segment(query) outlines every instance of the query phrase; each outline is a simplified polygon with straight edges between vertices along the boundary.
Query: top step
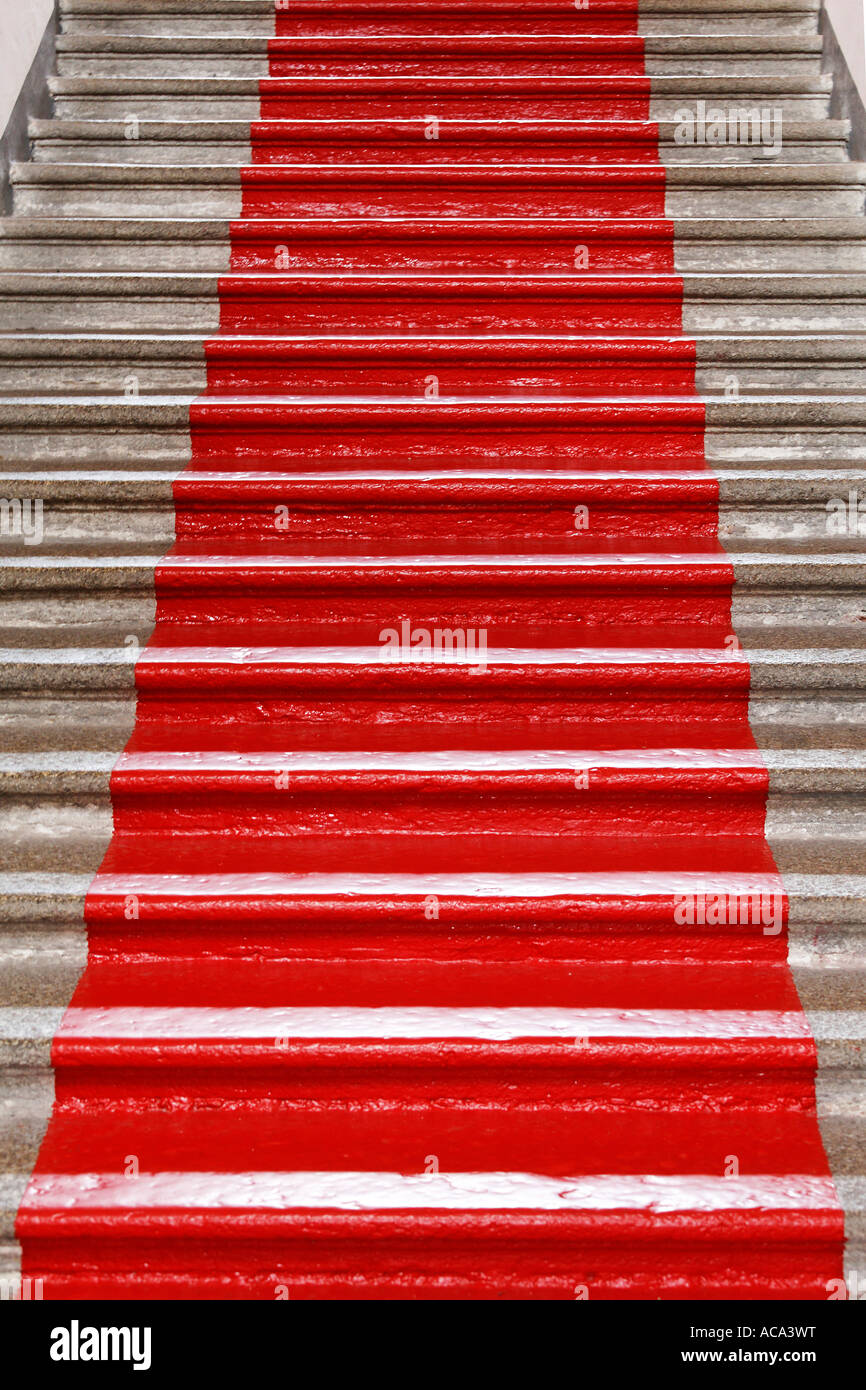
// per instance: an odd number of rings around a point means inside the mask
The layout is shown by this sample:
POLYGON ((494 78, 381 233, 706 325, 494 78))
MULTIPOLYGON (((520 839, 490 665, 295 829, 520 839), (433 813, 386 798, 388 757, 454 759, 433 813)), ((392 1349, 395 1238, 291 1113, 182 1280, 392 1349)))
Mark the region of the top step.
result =
MULTIPOLYGON (((713 14, 718 10, 718 0, 639 0, 590 0, 579 3, 575 0, 421 0, 327 0, 253 0, 61 0, 60 9, 63 17, 129 15, 139 16, 152 15, 273 15, 317 18, 341 16, 381 16, 389 18, 448 15, 492 17, 501 16, 543 16, 555 18, 577 11, 578 17, 591 14, 597 17, 644 14, 667 14, 680 16, 684 13, 713 14)), ((748 15, 801 13, 817 15, 822 0, 734 0, 729 9, 748 15)))
POLYGON ((279 0, 117 0, 61 0, 63 32, 109 31, 134 20, 139 32, 185 34, 252 33, 401 32, 447 28, 463 34, 519 25, 538 33, 569 26, 585 32, 653 34, 687 32, 696 28, 703 32, 816 33, 820 5, 818 0, 732 0, 729 6, 719 6, 716 0, 629 0, 594 0, 579 9, 574 0, 428 0, 423 5, 406 0, 358 0, 324 4, 319 0, 294 0, 283 6, 279 0))
MULTIPOLYGON (((669 15, 681 18, 685 13, 712 17, 719 9, 718 0, 632 0, 554 0, 421 0, 323 0, 246 0, 60 0, 62 18, 129 16, 257 16, 311 19, 373 17, 389 19, 448 16, 492 18, 541 17, 560 19, 566 16, 582 19, 655 15, 669 15)), ((745 16, 778 15, 818 15, 822 0, 734 0, 726 9, 745 16)))

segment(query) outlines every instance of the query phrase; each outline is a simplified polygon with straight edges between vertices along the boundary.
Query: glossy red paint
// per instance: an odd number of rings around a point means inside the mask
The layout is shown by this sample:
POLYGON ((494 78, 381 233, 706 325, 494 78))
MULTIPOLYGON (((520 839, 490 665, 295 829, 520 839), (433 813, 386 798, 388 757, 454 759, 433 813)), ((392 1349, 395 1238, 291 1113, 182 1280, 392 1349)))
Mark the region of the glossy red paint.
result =
POLYGON ((255 163, 399 163, 414 164, 421 162, 437 166, 446 158, 449 162, 509 164, 529 160, 536 164, 569 164, 650 163, 658 160, 658 128, 654 122, 545 122, 543 128, 524 133, 511 122, 448 121, 428 116, 419 121, 353 121, 348 128, 326 121, 305 121, 302 128, 287 128, 280 121, 260 121, 252 124, 252 152, 255 163))
POLYGON ((390 218, 373 222, 362 217, 294 218, 290 221, 264 217, 250 218, 231 224, 231 266, 233 271, 274 271, 276 261, 308 273, 353 271, 357 273, 452 273, 457 267, 465 273, 571 274, 581 262, 592 266, 595 274, 641 272, 669 274, 674 270, 672 225, 663 219, 611 218, 590 221, 570 216, 552 218, 510 216, 503 220, 453 218, 445 225, 437 218, 390 218))
POLYGON ((208 394, 254 395, 343 396, 372 395, 424 399, 430 377, 435 377, 439 398, 479 397, 503 404, 531 393, 550 397, 694 395, 694 343, 675 338, 609 339, 603 344, 578 338, 477 340, 397 339, 307 339, 284 337, 233 338, 228 335, 205 343, 208 372, 208 394))
POLYGON ((318 0, 291 0, 290 5, 276 8, 275 34, 278 38, 312 34, 360 35, 453 34, 460 35, 518 31, 524 34, 633 34, 637 32, 638 0, 594 0, 591 7, 579 7, 568 0, 426 0, 420 15, 417 4, 402 0, 332 0, 324 12, 318 0))
POLYGON ((259 81, 262 120, 301 119, 319 121, 325 119, 426 120, 432 111, 440 120, 581 120, 604 121, 627 120, 648 121, 650 85, 645 75, 600 75, 574 76, 522 76, 490 75, 467 82, 465 78, 442 76, 314 77, 293 79, 269 77, 259 81))
POLYGON ((53 1047, 58 1101, 18 1223, 26 1275, 43 1279, 46 1297, 291 1298, 569 1298, 585 1285, 591 1298, 821 1298, 841 1272, 843 1227, 815 1117, 815 1051, 787 964, 787 899, 764 834, 768 776, 748 726, 749 667, 731 628, 732 565, 718 540, 718 482, 706 464, 692 343, 680 337, 682 301, 633 3, 596 0, 588 11, 546 0, 438 0, 424 9, 383 0, 328 5, 298 0, 278 15, 240 219, 232 224, 232 273, 220 280, 221 334, 207 345, 208 391, 191 408, 192 462, 176 483, 177 543, 157 569, 157 628, 137 668, 137 727, 111 778, 116 833, 87 901, 89 962, 53 1047), (432 1170, 451 1180, 603 1182, 611 1197, 566 1208, 434 1199, 376 1206, 375 1192, 432 1170), (463 661, 382 660, 382 630, 485 633, 463 661), (613 65, 616 77, 488 76, 476 54, 507 71, 517 21, 524 53, 552 72, 567 32, 568 61, 613 65), (292 1180, 319 1174, 356 1184, 352 1201, 287 1201, 292 1180), (107 1196, 130 1157, 169 1197, 107 1196), (441 142, 421 143, 429 110, 455 123, 441 142), (405 79, 423 49, 425 80, 405 79), (544 167, 559 152, 573 168, 544 167))
POLYGON ((582 218, 635 215, 654 219, 664 215, 664 170, 654 165, 560 165, 554 174, 545 166, 454 163, 405 165, 364 161, 357 164, 255 164, 241 171, 244 216, 311 217, 440 217, 444 219, 485 216, 552 217, 563 214, 582 218))

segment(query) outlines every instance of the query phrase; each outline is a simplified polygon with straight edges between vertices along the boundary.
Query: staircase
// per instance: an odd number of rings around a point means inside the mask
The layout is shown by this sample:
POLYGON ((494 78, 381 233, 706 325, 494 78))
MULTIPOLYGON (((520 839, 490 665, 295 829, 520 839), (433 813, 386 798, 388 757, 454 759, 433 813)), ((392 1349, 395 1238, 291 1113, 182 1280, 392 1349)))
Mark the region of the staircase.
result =
POLYGON ((0 223, 0 385, 3 622, 0 895, 3 1274, 48 1298, 836 1298, 866 1264, 863 1091, 866 954, 863 536, 866 532, 866 167, 848 160, 846 123, 831 119, 814 0, 431 0, 62 0, 53 119, 32 122, 32 160, 14 167, 14 213, 0 223), (706 143, 707 111, 758 111, 762 138, 706 143))

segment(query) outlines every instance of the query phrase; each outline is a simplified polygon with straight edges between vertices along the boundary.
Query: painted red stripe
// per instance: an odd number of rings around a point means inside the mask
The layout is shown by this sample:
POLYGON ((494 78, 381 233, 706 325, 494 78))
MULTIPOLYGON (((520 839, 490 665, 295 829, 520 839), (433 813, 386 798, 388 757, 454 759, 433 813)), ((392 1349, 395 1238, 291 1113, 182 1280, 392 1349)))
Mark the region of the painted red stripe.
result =
POLYGON ((46 1297, 272 1298, 282 1282, 294 1297, 571 1297, 585 1280, 603 1298, 821 1298, 841 1271, 843 1228, 837 1204, 738 1209, 733 1177, 730 1209, 537 1211, 316 1211, 183 1203, 184 1185, 268 1173, 419 1174, 432 1153, 441 1172, 722 1179, 733 1157, 743 1174, 806 1183, 829 1173, 815 1116, 815 1051, 786 961, 787 900, 763 831, 768 780, 748 724, 749 667, 731 631, 732 567, 718 541, 718 482, 706 465, 693 342, 680 338, 682 299, 636 19, 630 0, 595 0, 591 13, 558 3, 437 3, 424 10, 382 0, 327 6, 296 0, 277 16, 239 220, 231 224, 232 274, 220 279, 221 334, 207 345, 208 391, 191 409, 192 462, 175 487, 178 542, 157 570, 157 629, 137 669, 138 719, 127 750, 185 754, 181 767, 121 761, 112 777, 116 834, 88 897, 89 962, 68 1015, 53 1045, 58 1099, 36 1174, 114 1174, 131 1153, 144 1173, 177 1177, 177 1205, 53 1205, 34 1191, 18 1216, 26 1276, 44 1278, 46 1297), (280 787, 280 752, 302 749, 657 749, 653 767, 602 766, 579 788, 566 769, 295 770, 280 787), (616 1037, 330 1037, 339 1009, 613 1010, 616 1037), (403 623, 483 628, 497 657, 484 670, 376 662, 380 629, 403 623), (273 1039, 223 1025, 217 1011, 321 1009, 321 1034, 273 1039), (569 33, 569 63, 613 63, 616 75, 552 76, 558 33, 569 33), (792 1019, 757 1036, 712 1035, 713 1016, 792 1019), (473 121, 536 121, 531 138, 498 132, 472 161, 473 121), (428 113, 460 123, 453 146, 430 141, 413 157, 428 113), (663 1011, 693 1011, 693 1037, 646 1033, 663 1011), (409 75, 431 31, 441 33, 439 70, 409 75), (209 767, 214 750, 263 755, 254 768, 209 767), (752 757, 704 767, 687 750, 750 750, 752 757), (691 919, 680 915, 682 883, 703 884, 691 919), (574 164, 564 172, 538 166, 558 150, 574 164), (561 121, 591 121, 572 145, 561 121), (507 32, 533 34, 517 60, 507 32), (636 121, 626 146, 611 121, 636 121))
POLYGON ((459 78, 413 76, 403 81, 393 77, 288 79, 271 77, 259 81, 262 120, 302 119, 426 119, 433 106, 440 119, 488 120, 498 118, 546 120, 648 120, 650 84, 644 75, 596 75, 579 77, 503 77, 459 78))
POLYGON ((347 1112, 336 1106, 329 1108, 254 1109, 153 1114, 145 1129, 134 1109, 109 1115, 100 1129, 87 1116, 70 1110, 63 1127, 54 1127, 45 1143, 46 1171, 68 1173, 111 1171, 115 1152, 137 1152, 142 1172, 195 1170, 203 1154, 210 1151, 212 1170, 228 1172, 255 1170, 325 1171, 332 1165, 351 1170, 369 1169, 375 1154, 387 1171, 415 1174, 427 1153, 434 1152, 450 1171, 517 1171, 591 1175, 602 1171, 616 1152, 619 1173, 705 1173, 709 1154, 714 1155, 719 1173, 733 1144, 743 1173, 785 1175, 790 1169, 790 1145, 803 1155, 811 1154, 809 1172, 826 1173, 826 1162, 811 1113, 691 1113, 679 1119, 678 1145, 672 1147, 665 1132, 671 1117, 666 1113, 609 1114, 605 1133, 589 1111, 547 1108, 468 1110, 460 1115, 437 1109, 401 1110, 372 1107, 347 1112))
POLYGON ((602 221, 574 217, 521 219, 510 214, 501 222, 461 217, 443 226, 440 218, 391 218, 377 224, 360 217, 340 216, 334 219, 255 217, 235 221, 231 226, 232 270, 272 272, 277 266, 310 273, 347 270, 364 273, 387 272, 451 272, 457 267, 468 273, 502 273, 519 264, 526 274, 551 273, 572 274, 577 263, 592 266, 596 273, 642 271, 667 274, 673 271, 673 224, 661 219, 607 217, 602 221))
POLYGON ((371 32, 426 33, 432 28, 437 32, 445 32, 443 25, 452 25, 456 33, 510 31, 518 20, 521 33, 543 23, 556 33, 585 30, 594 34, 608 31, 608 26, 615 25, 625 31, 635 31, 637 24, 638 0, 593 0, 591 7, 577 6, 573 0, 426 0, 420 17, 418 6, 407 0, 331 0, 325 5, 319 0, 275 0, 275 34, 280 35, 309 32, 322 33, 333 29, 338 33, 371 32))

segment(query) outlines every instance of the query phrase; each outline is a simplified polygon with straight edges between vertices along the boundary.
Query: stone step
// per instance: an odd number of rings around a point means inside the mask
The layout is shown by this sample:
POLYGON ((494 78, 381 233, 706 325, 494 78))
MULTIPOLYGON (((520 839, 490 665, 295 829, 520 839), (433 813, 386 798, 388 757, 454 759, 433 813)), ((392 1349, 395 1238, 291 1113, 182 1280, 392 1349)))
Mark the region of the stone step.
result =
MULTIPOLYGON (((185 19, 207 23, 225 18, 232 23, 246 17, 274 19, 274 0, 59 0, 62 23, 77 20, 98 23, 101 28, 115 21, 149 18, 163 25, 185 19)), ((510 23, 515 18, 533 21, 551 18, 558 25, 563 19, 562 7, 554 0, 481 0, 472 6, 447 0, 427 0, 424 18, 466 20, 487 26, 492 20, 510 23)), ((739 22, 763 19, 790 22, 816 21, 821 0, 732 0, 726 12, 739 22)), ((366 24, 371 11, 368 5, 332 0, 325 8, 311 0, 294 0, 295 21, 317 27, 334 16, 342 31, 352 23, 366 24)), ((700 20, 701 26, 716 18, 718 7, 714 0, 641 0, 641 15, 652 20, 669 19, 681 28, 684 16, 700 20)), ((411 0, 380 0, 371 10, 377 24, 397 25, 416 16, 416 8, 411 0)), ((611 7, 610 14, 634 15, 634 7, 628 3, 619 11, 611 7)), ((591 26, 594 15, 577 17, 591 26)), ((293 16, 281 15, 282 24, 293 16)))
POLYGON ((62 78, 151 77, 156 64, 162 77, 253 78, 313 76, 326 65, 329 77, 432 76, 536 75, 540 77, 571 76, 576 68, 592 73, 632 73, 645 70, 649 76, 726 76, 734 64, 743 77, 782 76, 807 80, 819 76, 822 41, 818 35, 727 35, 720 37, 670 35, 640 39, 626 35, 574 37, 508 35, 475 37, 468 35, 375 36, 309 35, 287 39, 234 35, 221 37, 142 35, 135 33, 60 35, 57 40, 57 74, 62 78))
MULTIPOLYGON (((239 438, 254 430, 293 432, 311 450, 309 431, 329 430, 333 441, 330 467, 358 467, 363 457, 358 441, 365 431, 380 430, 406 466, 413 462, 408 439, 430 467, 447 466, 447 454, 438 454, 453 429, 495 429, 502 436, 522 430, 525 440, 522 466, 533 468, 533 431, 559 431, 560 449, 549 456, 549 466, 569 467, 573 453, 565 447, 570 433, 624 428, 650 430, 663 420, 669 429, 689 432, 701 418, 688 397, 660 402, 586 396, 574 399, 493 401, 483 398, 392 399, 387 397, 360 402, 265 396, 240 399, 211 397, 197 407, 198 430, 205 430, 207 447, 213 452, 216 437, 230 453, 239 438)), ((191 398, 178 396, 138 398, 113 395, 101 398, 11 397, 0 400, 0 428, 4 429, 8 459, 48 462, 60 447, 80 458, 82 450, 111 458, 122 438, 127 452, 142 449, 141 460, 164 458, 188 443, 191 398)), ((803 459, 814 459, 817 451, 848 460, 863 460, 866 443, 866 402, 857 396, 769 398, 727 397, 706 401, 706 458, 762 457, 749 448, 799 450, 803 459), (843 452, 831 453, 836 442, 843 452)), ((467 453, 463 464, 490 467, 493 461, 476 439, 477 459, 467 453)))
MULTIPOLYGON (((380 321, 384 331, 402 336, 442 334, 444 297, 463 307, 463 322, 455 322, 448 332, 463 336, 485 330, 510 337, 529 330, 527 315, 545 315, 544 331, 554 335, 579 322, 584 332, 593 331, 592 307, 600 296, 617 294, 622 306, 620 332, 676 331, 666 312, 669 277, 541 276, 335 276, 282 273, 270 276, 238 274, 226 280, 210 274, 65 272, 23 272, 0 273, 0 331, 34 334, 87 332, 97 316, 106 332, 216 333, 220 322, 218 294, 221 290, 223 331, 236 331, 232 315, 258 314, 259 336, 329 332, 367 335, 371 294, 381 292, 391 297, 391 315, 380 321), (510 298, 508 315, 495 307, 504 290, 510 298), (327 305, 329 324, 321 317, 322 305, 327 305)), ((866 276, 858 274, 716 274, 685 273, 682 327, 686 335, 699 334, 859 333, 866 331, 866 276)))
MULTIPOLYGON (((584 243, 592 266, 633 264, 635 268, 657 266, 659 243, 670 235, 663 221, 647 219, 606 219, 604 227, 582 218, 521 219, 512 217, 492 221, 461 220, 445 239, 439 221, 420 218, 374 220, 375 236, 371 236, 371 219, 249 219, 235 232, 244 266, 273 267, 273 247, 290 239, 298 268, 311 269, 453 270, 461 267, 492 272, 518 268, 547 272, 573 270, 575 245, 584 243)), ((231 222, 222 219, 166 218, 45 218, 21 215, 0 220, 0 266, 3 270, 184 271, 224 273, 230 269, 231 222)), ((676 268, 683 271, 866 270, 866 229, 862 217, 764 218, 681 218, 674 223, 676 268)))
MULTIPOLYGON (((348 84, 344 78, 329 89, 326 82, 311 78, 280 85, 280 79, 186 77, 80 76, 51 76, 49 82, 57 116, 64 119, 121 118, 184 120, 259 120, 263 114, 262 96, 267 97, 268 114, 319 119, 393 117, 423 119, 433 108, 441 118, 481 119, 539 117, 550 119, 645 117, 644 79, 633 89, 628 78, 619 77, 605 84, 598 78, 546 80, 541 91, 532 79, 507 91, 502 79, 474 80, 469 91, 464 82, 430 78, 423 86, 415 79, 410 89, 388 81, 348 84)), ((770 107, 781 112, 782 120, 827 118, 832 78, 824 73, 813 77, 661 75, 650 78, 650 118, 675 120, 682 109, 696 109, 700 100, 713 107, 770 107)))
MULTIPOLYGON (((851 216, 863 211, 866 167, 848 162, 783 164, 768 161, 717 165, 710 161, 670 166, 664 171, 643 166, 585 166, 558 173, 555 184, 543 168, 453 165, 449 168, 407 167, 308 165, 302 170, 257 166, 244 171, 243 187, 249 213, 259 209, 277 187, 291 202, 295 215, 309 217, 358 216, 365 210, 391 216, 429 216, 447 185, 450 215, 463 219, 479 215, 482 205, 501 204, 500 212, 532 217, 562 214, 597 216, 603 203, 608 216, 614 195, 624 206, 637 199, 661 213, 660 195, 664 192, 664 210, 670 218, 721 216, 851 216)), ((242 211, 240 170, 223 165, 162 165, 148 168, 117 163, 14 163, 11 173, 16 214, 64 213, 69 216, 149 215, 238 218, 242 211)))
MULTIPOLYGON (((250 474, 240 504, 266 508, 276 498, 292 511, 296 531, 303 521, 339 517, 347 536, 373 537, 376 517, 387 504, 392 523, 406 534, 458 536, 509 509, 524 521, 515 534, 537 534, 536 508, 572 508, 585 495, 588 483, 616 491, 623 479, 615 472, 489 471, 422 473, 406 470, 399 474, 380 470, 250 474)), ((13 519, 15 503, 42 503, 42 536, 47 542, 168 545, 174 540, 174 485, 183 468, 174 469, 102 470, 53 466, 41 471, 0 472, 0 489, 13 519)), ((866 532, 860 500, 866 497, 864 470, 836 465, 811 469, 788 458, 785 466, 731 468, 721 471, 717 484, 722 503, 719 524, 720 539, 785 540, 857 539, 866 532)), ((701 508, 714 493, 705 472, 634 470, 633 476, 658 495, 657 505, 676 516, 677 507, 701 508)), ((182 494, 186 507, 205 506, 216 498, 231 516, 230 493, 237 480, 231 473, 199 471, 183 479, 182 494)), ((3 549, 14 549, 14 535, 5 535, 3 549)))
MULTIPOLYGON (((849 840, 866 843, 866 748, 860 743, 832 748, 771 748, 750 754, 735 750, 681 749, 676 753, 581 752, 579 740, 547 750, 487 748, 475 754, 445 749, 425 757, 406 753, 383 753, 367 747, 360 732, 358 749, 334 754, 293 750, 290 737, 285 748, 234 755, 185 747, 182 735, 173 749, 141 755, 85 748, 0 753, 0 842, 27 839, 33 827, 50 817, 54 834, 94 840, 110 835, 112 823, 139 797, 164 800, 166 825, 191 797, 217 802, 239 827, 252 827, 250 801, 257 805, 279 788, 305 800, 296 828, 311 830, 322 814, 345 815, 347 795, 351 805, 366 797, 369 817, 403 817, 422 830, 431 809, 406 809, 419 798, 434 799, 438 816, 447 812, 452 825, 481 799, 497 798, 500 816, 510 804, 512 814, 527 819, 526 798, 547 798, 540 818, 553 817, 561 824, 573 802, 575 769, 589 769, 590 784, 611 803, 617 796, 654 802, 670 795, 670 769, 675 769, 682 790, 689 789, 721 807, 742 797, 727 779, 721 786, 713 771, 720 766, 744 768, 743 777, 768 769, 767 834, 777 842, 834 840, 842 829, 849 840), (113 799, 108 786, 113 772, 113 799)), ((37 986, 42 940, 25 938, 3 963, 11 969, 1 992, 16 997, 37 986)), ((44 963, 50 975, 54 964, 49 953, 44 963)), ((764 796, 762 782, 754 796, 764 796)))
MULTIPOLYGON (((799 859, 799 869, 779 866, 784 875, 792 923, 796 928, 821 927, 840 929, 862 938, 866 924, 866 877, 862 873, 862 845, 857 841, 841 840, 822 844, 819 850, 792 840, 785 857, 799 859)), ((0 923, 15 923, 17 929, 32 930, 38 925, 54 931, 74 927, 80 920, 84 898, 96 869, 74 872, 60 868, 35 868, 0 874, 0 923)), ((74 851, 92 859, 97 841, 79 841, 74 851)), ((845 1058, 835 1048, 836 1060, 860 1069, 864 1061, 854 1053, 845 1058)), ((33 1062, 41 1062, 40 1049, 34 1048, 30 1055, 33 1062)), ((45 1037, 53 1036, 53 1030, 46 1029, 45 1037)), ((25 1040, 18 1033, 11 1038, 25 1040)), ((18 1055, 27 1055, 23 1047, 18 1055)))
MULTIPOLYGON (((309 612, 312 594, 330 594, 348 613, 353 601, 345 596, 362 581, 370 595, 361 638, 378 654, 375 635, 393 616, 395 587, 400 587, 419 620, 448 590, 450 625, 465 625, 482 600, 467 590, 470 574, 496 625, 509 602, 525 605, 531 592, 556 591, 557 623, 561 623, 562 593, 590 584, 610 592, 619 584, 668 590, 698 577, 712 591, 719 567, 735 576, 733 624, 739 643, 715 659, 726 670, 728 656, 745 651, 751 664, 753 696, 791 699, 820 690, 843 692, 845 701, 863 702, 864 538, 813 536, 727 539, 727 556, 680 554, 674 540, 662 556, 648 544, 644 556, 632 552, 612 561, 583 552, 550 557, 537 539, 523 562, 474 563, 460 555, 460 540, 448 543, 454 558, 417 555, 401 559, 399 544, 375 551, 376 538, 361 534, 356 546, 369 554, 355 563, 334 555, 304 554, 302 539, 289 548, 282 536, 270 556, 209 553, 199 556, 138 542, 92 544, 50 542, 38 548, 4 549, 0 583, 4 597, 2 680, 8 692, 38 691, 74 695, 76 679, 84 692, 130 690, 133 668, 152 630, 154 572, 158 564, 166 604, 182 581, 189 604, 206 588, 215 610, 228 611, 240 584, 302 614, 309 612)), ((251 654, 250 681, 260 659, 251 654)), ((382 662, 372 655, 368 660, 381 673, 382 662)), ((554 626, 554 599, 550 598, 550 627, 554 626)), ((346 648, 347 673, 355 659, 346 648)), ((779 723, 779 712, 770 711, 770 723, 779 723)), ((303 661, 301 647, 291 661, 303 661)), ((507 640, 520 647, 520 635, 507 640)))
MULTIPOLYGON (((503 161, 581 162, 588 157, 603 162, 608 158, 654 158, 657 139, 663 163, 707 162, 707 127, 678 121, 610 123, 606 128, 588 122, 507 123, 440 123, 436 142, 424 137, 430 123, 314 122, 259 123, 256 145, 267 154, 267 162, 381 162, 392 158, 404 163, 441 161, 443 154, 472 164, 492 155, 503 161), (593 153, 601 142, 604 153, 593 153)), ((36 162, 80 162, 149 164, 224 164, 238 168, 253 162, 248 121, 159 122, 71 121, 31 120, 29 130, 36 162)), ((846 161, 850 122, 837 120, 789 121, 756 110, 754 117, 717 127, 722 144, 712 148, 719 163, 741 162, 784 157, 785 163, 846 161)))
MULTIPOLYGON (((589 384, 581 372, 586 352, 569 352, 563 341, 496 343, 472 339, 380 341, 273 338, 216 342, 201 335, 158 335, 0 334, 0 394, 15 396, 120 395, 193 395, 205 390, 207 379, 205 347, 208 342, 213 371, 242 372, 236 391, 275 389, 281 394, 318 393, 357 395, 363 384, 365 394, 421 395, 428 374, 435 373, 445 394, 472 395, 482 381, 489 394, 506 397, 518 394, 542 397, 561 392, 561 384, 586 390, 589 384), (568 373, 561 381, 550 376, 553 370, 568 373)), ((641 369, 691 359, 691 343, 696 351, 695 385, 700 395, 863 394, 866 389, 866 336, 855 334, 782 334, 745 337, 732 333, 662 341, 622 339, 623 356, 636 373, 627 394, 641 395, 641 369)), ((612 361, 610 340, 598 338, 593 347, 602 362, 612 361)), ((212 374, 212 389, 225 391, 232 383, 212 374)), ((607 391, 614 394, 613 382, 606 380, 607 391)))
MULTIPOLYGON (((163 35, 272 34, 275 28, 273 0, 217 0, 212 4, 154 5, 112 0, 103 8, 70 2, 60 5, 63 33, 97 32, 105 35, 134 26, 136 32, 163 35)), ((642 0, 638 31, 645 35, 689 32, 751 34, 815 34, 819 0, 738 0, 721 13, 712 0, 687 0, 676 6, 665 0, 642 0)), ((477 8, 476 15, 438 3, 425 5, 425 23, 439 32, 519 28, 520 32, 560 32, 566 27, 561 6, 554 4, 526 6, 505 3, 477 8)), ((297 32, 403 32, 417 20, 417 13, 411 4, 379 6, 372 18, 348 6, 327 10, 295 7, 294 15, 282 14, 282 26, 290 22, 297 32)), ((592 32, 599 22, 590 12, 574 32, 592 32)), ((572 30, 574 16, 569 16, 568 32, 572 30)))

